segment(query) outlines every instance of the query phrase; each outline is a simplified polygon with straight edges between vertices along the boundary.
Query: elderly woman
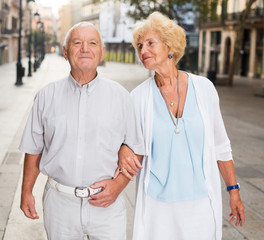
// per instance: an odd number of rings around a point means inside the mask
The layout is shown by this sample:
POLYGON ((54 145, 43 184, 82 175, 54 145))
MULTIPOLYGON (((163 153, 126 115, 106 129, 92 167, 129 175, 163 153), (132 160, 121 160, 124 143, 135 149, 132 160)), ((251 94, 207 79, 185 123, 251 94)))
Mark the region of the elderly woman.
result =
MULTIPOLYGON (((133 44, 137 51, 140 59, 146 68, 155 71, 154 77, 148 79, 132 91, 133 96, 145 141, 146 154, 143 159, 142 164, 143 168, 140 172, 138 177, 133 236, 133 240, 158 240, 163 239, 170 240, 174 239, 185 240, 219 240, 222 236, 222 209, 221 186, 219 170, 224 180, 230 197, 230 222, 235 221, 237 225, 243 225, 245 220, 244 213, 244 207, 240 199, 239 190, 239 185, 236 180, 230 144, 220 112, 218 95, 213 85, 207 78, 191 74, 177 69, 176 65, 183 56, 186 44, 185 31, 173 21, 159 13, 155 12, 144 21, 137 25, 133 32, 133 44)), ((119 172, 130 178, 138 169, 141 165, 132 157, 125 157, 130 150, 124 147, 120 152, 119 172)))

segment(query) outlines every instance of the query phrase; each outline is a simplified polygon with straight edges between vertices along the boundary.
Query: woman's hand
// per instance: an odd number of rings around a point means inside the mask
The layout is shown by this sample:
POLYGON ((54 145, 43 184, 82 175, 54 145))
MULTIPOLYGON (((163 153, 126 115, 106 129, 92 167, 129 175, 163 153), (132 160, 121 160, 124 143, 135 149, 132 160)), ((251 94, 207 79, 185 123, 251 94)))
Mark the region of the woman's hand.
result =
MULTIPOLYGON (((245 221, 244 206, 240 198, 239 190, 238 189, 234 189, 229 191, 230 197, 229 203, 230 203, 231 212, 229 215, 230 219, 229 222, 231 222, 236 221, 235 225, 237 226, 240 224, 242 227, 245 221)), ((222 176, 225 182, 226 186, 231 186, 237 183, 235 175, 234 165, 232 160, 228 160, 230 161, 218 161, 218 166, 222 176)))
POLYGON ((133 175, 137 175, 137 172, 141 169, 143 168, 140 162, 142 156, 137 155, 126 145, 122 145, 119 151, 119 164, 114 177, 115 178, 121 173, 125 175, 126 177, 132 181, 133 181, 133 175))
POLYGON ((234 189, 229 191, 230 197, 230 201, 229 199, 230 204, 231 212, 229 215, 230 219, 229 221, 230 223, 234 221, 236 221, 235 225, 238 226, 240 223, 240 226, 243 226, 245 221, 244 206, 240 198, 239 191, 238 189, 234 189))

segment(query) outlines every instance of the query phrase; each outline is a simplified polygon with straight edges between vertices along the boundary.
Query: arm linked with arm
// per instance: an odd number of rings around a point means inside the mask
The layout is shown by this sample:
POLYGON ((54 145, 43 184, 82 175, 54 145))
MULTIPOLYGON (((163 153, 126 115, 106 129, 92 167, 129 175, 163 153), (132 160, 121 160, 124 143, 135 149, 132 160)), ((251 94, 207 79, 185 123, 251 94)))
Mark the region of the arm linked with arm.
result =
POLYGON ((135 154, 132 149, 127 146, 128 145, 123 144, 120 149, 118 154, 119 158, 118 167, 115 174, 115 179, 119 174, 121 169, 122 174, 123 174, 129 179, 132 181, 134 175, 137 175, 138 171, 143 168, 141 164, 141 163, 143 156, 141 155, 135 154))
POLYGON ((144 155, 145 151, 144 141, 143 137, 142 128, 139 115, 138 103, 135 103, 130 95, 129 101, 127 103, 126 109, 128 109, 126 116, 126 135, 123 143, 119 150, 118 157, 119 161, 118 162, 118 167, 116 172, 115 177, 120 173, 121 173, 131 180, 133 180, 133 176, 136 175, 139 170, 142 169, 141 160, 142 162, 142 155, 144 155))

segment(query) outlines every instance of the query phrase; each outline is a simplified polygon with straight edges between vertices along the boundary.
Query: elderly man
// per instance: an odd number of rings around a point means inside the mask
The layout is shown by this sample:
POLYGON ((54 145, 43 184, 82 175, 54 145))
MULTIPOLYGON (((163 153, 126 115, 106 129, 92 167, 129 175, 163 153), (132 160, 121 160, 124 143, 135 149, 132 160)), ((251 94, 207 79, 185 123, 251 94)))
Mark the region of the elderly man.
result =
POLYGON ((124 199, 121 193, 130 180, 120 173, 117 178, 113 178, 117 166, 119 149, 122 144, 127 144, 138 156, 144 154, 143 140, 139 124, 136 119, 133 103, 128 92, 115 82, 100 77, 97 72, 97 66, 103 59, 105 50, 99 33, 93 25, 86 22, 82 22, 73 26, 67 33, 64 44, 64 57, 70 63, 71 71, 67 78, 51 83, 39 91, 35 98, 34 104, 24 131, 19 150, 25 152, 24 170, 21 200, 21 209, 28 218, 37 219, 38 215, 35 209, 35 202, 32 190, 40 171, 48 177, 43 196, 44 223, 48 238, 52 240, 82 240, 86 234, 90 240, 97 239, 126 240, 126 215, 124 199))

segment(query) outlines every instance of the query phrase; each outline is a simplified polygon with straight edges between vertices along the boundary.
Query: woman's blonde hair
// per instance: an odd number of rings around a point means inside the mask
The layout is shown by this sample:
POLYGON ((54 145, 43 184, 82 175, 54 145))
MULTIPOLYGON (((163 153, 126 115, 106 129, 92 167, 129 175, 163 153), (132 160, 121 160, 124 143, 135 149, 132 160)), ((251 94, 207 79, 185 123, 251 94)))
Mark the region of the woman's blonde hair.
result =
POLYGON ((176 65, 184 54, 185 49, 186 45, 186 37, 184 29, 177 24, 172 20, 162 14, 158 12, 154 12, 149 15, 147 19, 137 24, 133 30, 133 41, 132 43, 135 49, 139 52, 138 46, 138 42, 140 38, 144 36, 148 31, 152 31, 158 34, 162 42, 168 46, 170 50, 173 54, 173 58, 176 65))

